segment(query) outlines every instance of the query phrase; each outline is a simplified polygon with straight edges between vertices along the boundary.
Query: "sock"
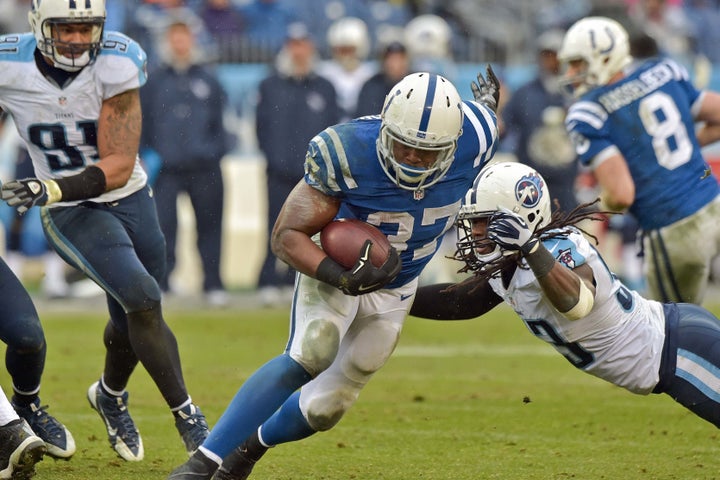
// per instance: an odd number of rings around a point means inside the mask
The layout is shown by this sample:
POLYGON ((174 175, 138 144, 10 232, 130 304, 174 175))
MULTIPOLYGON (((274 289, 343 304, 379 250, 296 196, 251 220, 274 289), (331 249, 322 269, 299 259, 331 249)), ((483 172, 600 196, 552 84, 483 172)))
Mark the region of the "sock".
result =
POLYGON ((229 454, 247 438, 267 419, 272 415, 293 392, 309 381, 311 377, 304 368, 287 355, 283 354, 271 360, 257 370, 241 387, 217 423, 211 430, 210 434, 203 444, 204 448, 223 458, 229 454))
POLYGON ((261 427, 261 434, 263 443, 274 446, 283 443, 299 440, 313 435, 316 431, 311 428, 300 409, 299 402, 300 392, 297 391, 285 401, 281 408, 274 413, 261 427))
POLYGON ((6 425, 10 422, 19 418, 18 414, 16 412, 10 403, 5 395, 4 391, 0 387, 0 426, 6 425))

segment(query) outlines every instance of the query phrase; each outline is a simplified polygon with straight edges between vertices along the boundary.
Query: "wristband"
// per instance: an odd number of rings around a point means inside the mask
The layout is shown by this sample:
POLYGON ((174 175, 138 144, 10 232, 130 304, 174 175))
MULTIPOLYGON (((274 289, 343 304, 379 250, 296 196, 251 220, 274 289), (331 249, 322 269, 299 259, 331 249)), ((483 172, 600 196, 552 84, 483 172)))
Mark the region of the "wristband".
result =
POLYGON ((316 269, 315 278, 331 285, 339 288, 341 276, 346 272, 345 268, 328 256, 321 261, 316 269))
POLYGON ((58 178, 45 182, 48 190, 48 204, 58 201, 69 201, 80 200, 98 197, 106 192, 106 178, 104 173, 98 166, 90 166, 78 174, 66 177, 58 178), (54 195, 59 192, 60 198, 55 199, 54 195), (51 184, 55 184, 54 188, 51 184), (53 190, 57 187, 57 191, 53 190))
POLYGON ((568 320, 573 321, 583 318, 589 314, 593 307, 594 303, 594 296, 582 279, 580 279, 580 286, 578 300, 577 304, 569 310, 565 312, 561 312, 568 320))
POLYGON ((554 267, 556 262, 554 257, 540 241, 538 241, 528 254, 525 255, 528 264, 538 279, 547 276, 554 267))

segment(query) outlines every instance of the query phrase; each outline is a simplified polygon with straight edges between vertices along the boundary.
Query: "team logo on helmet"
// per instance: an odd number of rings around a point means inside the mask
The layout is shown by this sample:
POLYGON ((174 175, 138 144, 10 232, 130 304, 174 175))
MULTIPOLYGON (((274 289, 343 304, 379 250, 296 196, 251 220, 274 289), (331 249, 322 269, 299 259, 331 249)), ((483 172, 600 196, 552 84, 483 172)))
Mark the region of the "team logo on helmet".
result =
POLYGON ((539 204, 542 194, 543 181, 538 174, 532 173, 521 178, 517 183, 515 187, 515 193, 516 199, 520 202, 523 207, 532 208, 539 204))

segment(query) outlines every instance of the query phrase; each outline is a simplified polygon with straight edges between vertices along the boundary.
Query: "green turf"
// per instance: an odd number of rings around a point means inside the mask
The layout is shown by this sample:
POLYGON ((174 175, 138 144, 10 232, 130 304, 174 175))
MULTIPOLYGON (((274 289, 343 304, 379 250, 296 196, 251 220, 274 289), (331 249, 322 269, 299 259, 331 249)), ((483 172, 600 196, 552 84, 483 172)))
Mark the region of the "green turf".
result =
MULTIPOLYGON (((502 306, 481 320, 442 323, 409 318, 396 354, 368 385, 355 406, 334 430, 269 451, 251 478, 281 480, 314 479, 449 479, 543 479, 695 479, 720 479, 716 429, 664 396, 635 396, 574 369, 548 345, 534 338, 511 311, 502 306)), ((79 450, 70 462, 47 460, 38 465, 37 479, 154 479, 163 480, 171 469, 186 458, 169 412, 147 374, 140 367, 129 384, 131 412, 145 440, 145 461, 135 464, 122 462, 109 447, 101 419, 87 406, 86 388, 99 377, 103 361, 102 332, 106 313, 74 314, 44 312, 43 316, 49 347, 41 400, 72 430, 79 450)), ((265 361, 283 350, 287 333, 287 314, 282 310, 224 312, 167 312, 167 319, 178 336, 188 388, 213 425, 242 381, 265 361)), ((7 392, 11 387, 6 371, 1 371, 0 381, 7 392)))

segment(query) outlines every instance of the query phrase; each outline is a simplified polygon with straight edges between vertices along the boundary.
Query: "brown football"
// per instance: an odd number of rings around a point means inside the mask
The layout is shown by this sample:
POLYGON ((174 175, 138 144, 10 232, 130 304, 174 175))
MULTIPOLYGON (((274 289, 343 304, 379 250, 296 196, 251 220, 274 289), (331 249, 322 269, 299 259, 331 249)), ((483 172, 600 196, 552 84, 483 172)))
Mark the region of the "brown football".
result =
POLYGON ((355 219, 340 219, 330 223, 323 228, 320 234, 320 240, 323 250, 334 260, 346 268, 350 269, 354 266, 360 255, 362 247, 367 239, 374 243, 370 251, 370 259, 372 264, 377 267, 381 267, 388 258, 391 247, 389 240, 378 228, 368 223, 355 219))

